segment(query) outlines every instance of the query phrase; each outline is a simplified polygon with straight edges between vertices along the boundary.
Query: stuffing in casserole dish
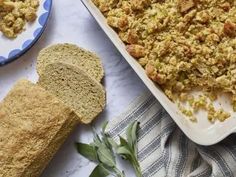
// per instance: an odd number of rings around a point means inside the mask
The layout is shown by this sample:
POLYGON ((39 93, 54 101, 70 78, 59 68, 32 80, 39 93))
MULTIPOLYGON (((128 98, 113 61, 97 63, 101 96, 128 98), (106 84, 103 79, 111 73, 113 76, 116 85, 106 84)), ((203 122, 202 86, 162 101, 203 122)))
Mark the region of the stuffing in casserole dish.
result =
POLYGON ((201 109, 208 111, 208 118, 212 123, 217 120, 222 121, 230 117, 230 114, 222 109, 215 108, 212 102, 220 95, 226 93, 230 95, 233 110, 236 111, 236 27, 236 1, 232 0, 93 0, 94 4, 97 6, 107 19, 107 23, 115 30, 121 39, 126 45, 127 50, 144 68, 148 76, 155 82, 159 84, 165 93, 172 101, 179 102, 187 102, 191 109, 186 109, 183 105, 179 104, 180 110, 195 121, 193 113, 201 109), (204 93, 198 97, 194 97, 189 93, 196 89, 200 90, 204 93))

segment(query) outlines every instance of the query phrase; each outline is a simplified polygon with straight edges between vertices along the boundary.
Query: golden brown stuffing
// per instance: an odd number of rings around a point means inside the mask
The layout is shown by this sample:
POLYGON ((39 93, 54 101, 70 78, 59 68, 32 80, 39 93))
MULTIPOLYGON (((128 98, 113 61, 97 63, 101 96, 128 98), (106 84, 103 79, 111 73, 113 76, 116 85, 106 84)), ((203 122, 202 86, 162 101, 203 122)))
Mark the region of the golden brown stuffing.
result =
POLYGON ((130 54, 132 56, 136 58, 140 58, 145 56, 145 50, 143 46, 136 44, 138 45, 134 44, 130 44, 132 45, 127 45, 127 50, 130 54))
POLYGON ((37 18, 37 14, 36 14, 39 4, 39 0, 0 0, 0 30, 6 37, 11 38, 16 38, 18 34, 22 32, 27 21, 28 22, 33 22, 37 18))
POLYGON ((195 4, 193 0, 178 0, 178 5, 181 13, 183 13, 191 9, 191 8, 195 6, 195 4))
POLYGON ((224 28, 224 33, 227 35, 231 37, 235 37, 236 31, 236 27, 235 23, 233 23, 229 21, 227 21, 226 23, 225 21, 224 28))
POLYGON ((136 11, 140 10, 139 11, 145 10, 144 9, 150 5, 151 1, 149 0, 130 0, 132 10, 136 11))
MULTIPOLYGON (((172 100, 179 99, 182 93, 188 93, 196 89, 200 90, 207 93, 213 91, 221 93, 230 93, 232 96, 232 105, 236 111, 236 13, 236 1, 232 0, 135 0, 95 0, 97 5, 103 13, 102 6, 106 6, 106 11, 104 14, 107 19, 109 25, 114 28, 119 35, 121 39, 127 46, 127 50, 145 69, 147 74, 152 80, 160 85, 167 96, 172 100)), ((214 116, 224 117, 216 119, 221 120, 228 118, 228 114, 223 114, 222 111, 215 110, 214 116)), ((203 100, 198 100, 200 104, 194 104, 193 107, 199 107, 202 109, 203 100)), ((209 119, 212 119, 210 114, 209 119)))

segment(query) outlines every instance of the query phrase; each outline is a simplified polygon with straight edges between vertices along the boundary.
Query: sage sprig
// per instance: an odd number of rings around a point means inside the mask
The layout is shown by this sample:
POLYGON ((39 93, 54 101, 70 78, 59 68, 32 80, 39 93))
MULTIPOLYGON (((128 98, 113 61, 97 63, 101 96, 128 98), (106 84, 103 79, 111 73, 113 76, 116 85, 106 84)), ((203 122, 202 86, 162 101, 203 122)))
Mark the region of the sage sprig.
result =
POLYGON ((118 177, 125 177, 125 176, 124 172, 120 171, 116 166, 115 154, 114 153, 112 144, 109 142, 111 141, 109 136, 105 132, 105 128, 106 130, 107 123, 105 123, 102 129, 101 136, 98 135, 94 129, 94 135, 93 142, 89 144, 80 143, 76 143, 76 147, 78 152, 79 153, 83 156, 89 160, 97 163, 98 164, 94 169, 90 175, 90 177, 101 177, 101 176, 105 177, 111 175, 118 177))
POLYGON ((119 155, 124 159, 129 161, 133 167, 137 176, 138 177, 142 177, 141 172, 140 166, 138 162, 137 155, 137 131, 139 123, 138 122, 134 122, 127 128, 126 133, 126 139, 120 137, 120 144, 118 144, 110 137, 108 133, 106 133, 106 128, 109 122, 103 123, 102 130, 99 137, 95 130, 93 130, 94 134, 93 142, 89 144, 80 143, 76 143, 77 152, 89 160, 98 164, 94 169, 90 175, 90 177, 101 177, 101 176, 105 177, 111 175, 118 177, 125 177, 124 171, 119 170, 116 165, 116 161, 115 154, 119 155))
POLYGON ((138 122, 134 122, 127 128, 126 133, 126 141, 124 138, 120 137, 120 143, 116 150, 116 153, 120 155, 123 159, 128 160, 133 167, 135 171, 137 177, 142 177, 141 169, 138 161, 137 152, 137 131, 139 124, 138 122))

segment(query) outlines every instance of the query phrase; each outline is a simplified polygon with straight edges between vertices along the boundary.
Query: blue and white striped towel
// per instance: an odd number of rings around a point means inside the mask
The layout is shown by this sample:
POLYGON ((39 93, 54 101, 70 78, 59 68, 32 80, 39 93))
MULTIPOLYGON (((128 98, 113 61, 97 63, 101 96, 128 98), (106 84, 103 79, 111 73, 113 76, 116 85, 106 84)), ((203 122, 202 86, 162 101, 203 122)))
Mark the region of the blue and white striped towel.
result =
POLYGON ((149 92, 140 97, 132 103, 126 112, 114 119, 109 126, 109 132, 116 140, 118 135, 122 135, 129 124, 135 120, 139 120, 141 128, 138 133, 139 138, 138 141, 138 156, 144 177, 236 177, 236 136, 232 135, 222 142, 216 145, 205 147, 197 145, 187 138, 176 125, 171 118, 154 97, 149 92))

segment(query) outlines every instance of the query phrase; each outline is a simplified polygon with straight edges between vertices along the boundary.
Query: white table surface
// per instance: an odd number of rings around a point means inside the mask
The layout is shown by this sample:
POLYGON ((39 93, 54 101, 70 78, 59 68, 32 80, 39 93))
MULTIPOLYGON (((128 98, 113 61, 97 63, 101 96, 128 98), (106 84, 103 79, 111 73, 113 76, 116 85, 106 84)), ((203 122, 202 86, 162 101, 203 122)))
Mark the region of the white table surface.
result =
MULTIPOLYGON (((44 34, 34 47, 23 56, 14 62, 6 66, 0 68, 0 100, 2 100, 10 89, 19 78, 26 78, 34 82, 36 82, 38 78, 35 68, 35 63, 38 52, 43 48, 51 44, 68 42, 76 44, 82 47, 97 53, 101 57, 105 71, 105 77, 103 83, 107 92, 107 105, 105 110, 97 119, 95 123, 98 128, 104 120, 114 118, 124 111, 127 105, 143 92, 147 89, 131 68, 122 57, 97 24, 80 1, 70 0, 55 0, 53 3, 53 7, 50 20, 44 34)), ((92 137, 90 128, 87 126, 79 125, 67 140, 43 173, 42 177, 88 177, 95 165, 78 155, 74 147, 74 142, 79 141, 86 142, 90 142, 92 137)), ((131 170, 126 168, 129 177, 133 176, 131 170)), ((127 165, 121 164, 123 169, 127 165)))

